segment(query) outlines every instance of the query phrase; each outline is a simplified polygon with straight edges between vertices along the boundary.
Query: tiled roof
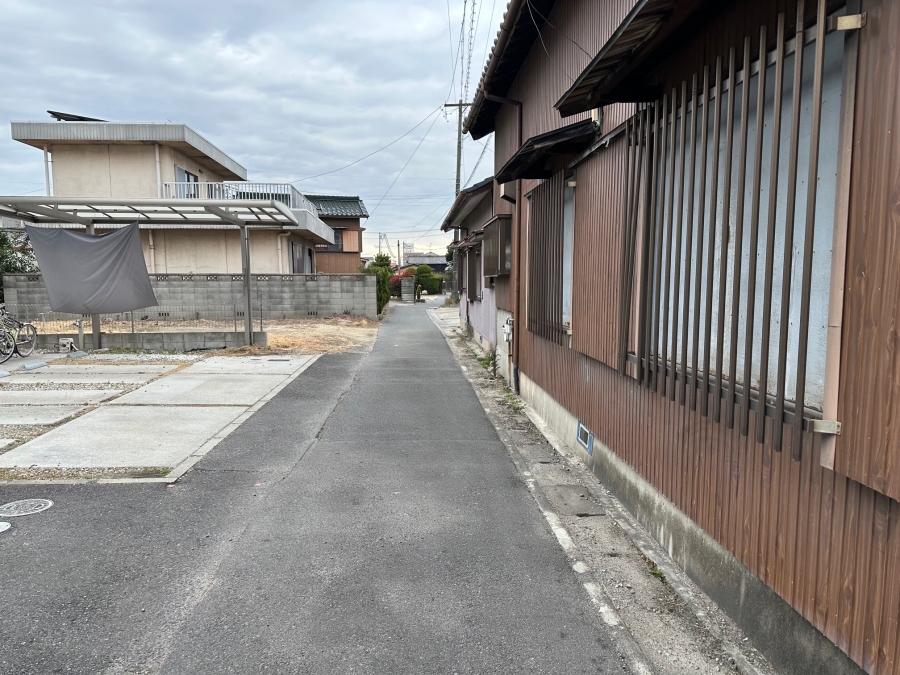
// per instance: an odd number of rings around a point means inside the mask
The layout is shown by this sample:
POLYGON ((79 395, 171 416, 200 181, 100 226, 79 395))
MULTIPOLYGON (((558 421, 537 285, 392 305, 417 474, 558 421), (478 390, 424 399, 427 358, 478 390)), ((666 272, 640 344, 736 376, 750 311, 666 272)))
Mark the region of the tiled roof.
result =
POLYGON ((361 198, 356 196, 318 195, 308 194, 303 195, 317 207, 319 217, 337 217, 360 218, 368 218, 369 215, 361 198))

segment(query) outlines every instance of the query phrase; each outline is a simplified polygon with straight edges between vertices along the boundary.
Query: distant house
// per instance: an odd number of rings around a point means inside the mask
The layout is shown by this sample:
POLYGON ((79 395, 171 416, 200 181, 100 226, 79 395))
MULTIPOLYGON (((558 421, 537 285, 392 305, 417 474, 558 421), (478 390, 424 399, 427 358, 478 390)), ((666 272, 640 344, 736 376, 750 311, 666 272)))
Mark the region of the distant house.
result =
POLYGON ((368 218, 369 215, 361 198, 357 196, 317 195, 308 194, 304 195, 317 209, 319 218, 334 230, 335 239, 333 244, 320 244, 316 246, 316 252, 318 271, 325 273, 356 273, 361 265, 362 235, 364 230, 361 226, 361 219, 368 218))
MULTIPOLYGON (((247 214, 255 227, 249 237, 251 271, 256 274, 313 273, 317 271, 316 245, 330 245, 335 235, 317 216, 317 208, 290 184, 247 183, 247 169, 187 125, 179 123, 131 123, 109 122, 52 112, 57 121, 12 121, 11 138, 44 151, 47 194, 55 198, 86 198, 129 201, 146 199, 185 200, 275 200, 287 223, 279 223, 259 211, 247 214)), ((243 270, 239 229, 227 222, 220 226, 196 225, 172 212, 170 221, 141 224, 141 239, 148 270, 151 274, 239 273, 243 270)), ((220 207, 198 207, 199 211, 213 209, 212 213, 224 214, 220 207)), ((63 227, 84 227, 71 221, 63 227)), ((102 230, 102 216, 97 225, 102 230)))
POLYGON ((440 274, 444 272, 449 265, 444 254, 425 252, 427 253, 410 253, 405 256, 404 262, 406 266, 414 266, 427 265, 431 267, 434 272, 440 274))
POLYGON ((503 357, 499 361, 502 372, 507 373, 507 344, 497 340, 502 334, 502 326, 511 315, 509 311, 509 276, 511 268, 511 219, 509 202, 503 200, 492 176, 459 192, 441 227, 442 231, 456 230, 460 240, 454 245, 458 252, 456 276, 460 297, 459 311, 461 327, 486 349, 498 349, 503 357))

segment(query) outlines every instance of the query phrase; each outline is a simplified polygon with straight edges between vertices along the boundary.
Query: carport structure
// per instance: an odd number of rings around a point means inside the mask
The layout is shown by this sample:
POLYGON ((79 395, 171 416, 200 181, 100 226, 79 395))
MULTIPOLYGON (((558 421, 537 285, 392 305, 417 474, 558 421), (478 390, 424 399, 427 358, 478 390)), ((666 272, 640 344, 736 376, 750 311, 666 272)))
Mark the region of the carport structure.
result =
MULTIPOLYGON (((242 271, 244 294, 244 328, 246 344, 252 344, 251 286, 249 236, 249 229, 275 230, 286 233, 296 233, 316 243, 334 244, 334 232, 315 215, 307 210, 289 208, 287 204, 275 199, 154 199, 29 196, 0 196, 0 216, 42 227, 84 229, 89 235, 99 230, 112 230, 137 222, 142 229, 239 229, 241 233, 242 271)), ((100 345, 100 315, 93 315, 92 322, 94 345, 100 345)), ((0 227, 7 229, 22 229, 19 225, 10 225, 6 219, 0 227)))

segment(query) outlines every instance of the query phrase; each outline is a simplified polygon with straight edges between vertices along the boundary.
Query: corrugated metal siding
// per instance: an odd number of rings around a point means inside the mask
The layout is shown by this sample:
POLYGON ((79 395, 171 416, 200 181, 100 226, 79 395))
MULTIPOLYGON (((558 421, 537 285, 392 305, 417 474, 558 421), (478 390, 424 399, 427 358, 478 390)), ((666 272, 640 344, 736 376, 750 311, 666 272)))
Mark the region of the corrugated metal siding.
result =
POLYGON ((845 282, 841 380, 838 415, 844 426, 836 448, 835 469, 896 499, 900 499, 900 436, 893 422, 900 419, 900 361, 897 357, 900 316, 900 267, 896 264, 900 247, 900 156, 895 131, 900 131, 900 62, 898 58, 898 36, 900 32, 900 3, 882 0, 864 2, 869 21, 860 34, 856 105, 845 282))
POLYGON ((766 446, 672 401, 640 386, 636 381, 588 357, 523 331, 521 338, 520 366, 523 372, 584 423, 601 440, 828 637, 872 673, 899 673, 897 647, 900 635, 900 503, 818 465, 818 443, 798 463, 791 460, 790 446, 780 453, 773 452, 770 432, 766 446))

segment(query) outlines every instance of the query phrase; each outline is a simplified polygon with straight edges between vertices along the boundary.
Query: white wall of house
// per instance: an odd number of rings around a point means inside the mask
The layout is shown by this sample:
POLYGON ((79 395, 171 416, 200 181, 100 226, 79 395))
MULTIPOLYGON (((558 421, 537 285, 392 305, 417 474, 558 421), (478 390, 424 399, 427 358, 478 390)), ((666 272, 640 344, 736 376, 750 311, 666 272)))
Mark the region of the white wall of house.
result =
MULTIPOLYGON (((156 156, 154 144, 131 145, 121 144, 59 144, 50 146, 53 162, 53 185, 54 195, 60 197, 84 197, 157 198, 156 156)), ((171 147, 162 145, 158 147, 160 152, 160 177, 162 183, 175 181, 175 165, 179 166, 197 175, 201 182, 222 182, 222 177, 171 147)))
MULTIPOLYGON (((159 229, 153 230, 154 260, 155 266, 151 266, 150 243, 150 231, 141 230, 141 239, 145 262, 150 274, 240 274, 242 270, 240 239, 238 231, 221 229, 193 230, 159 229)), ((279 231, 250 231, 250 250, 251 272, 255 274, 291 274, 290 241, 312 247, 312 243, 294 234, 281 238, 281 249, 279 253, 279 231), (282 263, 279 267, 279 254, 282 263)))

